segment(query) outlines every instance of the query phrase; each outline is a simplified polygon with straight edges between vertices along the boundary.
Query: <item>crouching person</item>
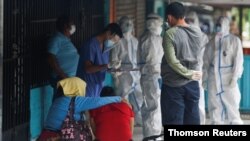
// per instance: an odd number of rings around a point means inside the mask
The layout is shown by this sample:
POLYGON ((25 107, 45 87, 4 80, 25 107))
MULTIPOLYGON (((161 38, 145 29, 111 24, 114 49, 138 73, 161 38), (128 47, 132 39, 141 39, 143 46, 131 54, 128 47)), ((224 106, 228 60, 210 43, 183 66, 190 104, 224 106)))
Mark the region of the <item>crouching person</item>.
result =
MULTIPOLYGON (((130 104, 126 101, 119 103, 115 103, 109 104, 104 106, 90 111, 91 120, 92 128, 96 137, 96 141, 132 141, 133 130, 134 124, 134 114, 130 104)), ((105 98, 111 96, 115 97, 115 95, 114 91, 112 87, 104 87, 101 92, 101 97, 105 98)))
POLYGON ((39 141, 56 141, 61 140, 60 133, 63 124, 71 111, 70 109, 69 111, 70 104, 72 108, 73 106, 73 112, 72 116, 75 121, 80 121, 82 116, 81 116, 83 112, 92 109, 97 108, 104 105, 112 103, 119 103, 122 101, 121 97, 117 96, 101 98, 102 97, 85 97, 85 95, 86 83, 82 80, 80 78, 74 77, 70 77, 72 78, 67 78, 62 80, 58 82, 57 88, 58 88, 57 94, 61 96, 55 99, 51 106, 45 122, 44 129, 41 134, 38 140, 39 141), (73 102, 72 103, 72 99, 74 98, 73 102))

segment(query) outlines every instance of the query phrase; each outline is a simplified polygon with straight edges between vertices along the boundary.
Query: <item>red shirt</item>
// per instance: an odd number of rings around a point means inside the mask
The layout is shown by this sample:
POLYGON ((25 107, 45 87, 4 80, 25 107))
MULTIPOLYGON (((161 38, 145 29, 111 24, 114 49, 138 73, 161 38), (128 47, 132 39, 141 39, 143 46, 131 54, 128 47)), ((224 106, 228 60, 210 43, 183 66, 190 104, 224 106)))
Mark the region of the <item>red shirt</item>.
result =
POLYGON ((96 128, 96 138, 100 141, 128 141, 132 139, 132 135, 130 125, 130 121, 133 116, 134 118, 134 114, 131 108, 125 103, 112 103, 114 104, 109 104, 105 106, 90 111, 91 116, 94 120, 96 128))

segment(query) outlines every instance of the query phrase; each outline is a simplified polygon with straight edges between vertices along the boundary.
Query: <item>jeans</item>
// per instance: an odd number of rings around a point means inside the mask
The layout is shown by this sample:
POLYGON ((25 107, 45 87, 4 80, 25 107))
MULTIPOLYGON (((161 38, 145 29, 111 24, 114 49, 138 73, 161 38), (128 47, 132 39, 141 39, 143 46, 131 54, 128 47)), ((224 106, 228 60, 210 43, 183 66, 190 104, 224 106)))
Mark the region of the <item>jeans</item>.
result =
POLYGON ((162 86, 161 102, 162 118, 162 124, 165 125, 184 125, 182 124, 189 125, 199 125, 200 123, 199 110, 199 100, 200 94, 198 81, 191 81, 185 85, 178 87, 170 87, 164 84, 162 86))

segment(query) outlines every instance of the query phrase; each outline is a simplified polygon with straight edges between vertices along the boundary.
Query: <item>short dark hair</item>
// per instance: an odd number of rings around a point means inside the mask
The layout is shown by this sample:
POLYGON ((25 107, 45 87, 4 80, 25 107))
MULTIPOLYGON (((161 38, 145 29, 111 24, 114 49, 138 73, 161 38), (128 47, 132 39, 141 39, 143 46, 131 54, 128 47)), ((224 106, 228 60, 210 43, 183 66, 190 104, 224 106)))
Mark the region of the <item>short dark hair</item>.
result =
POLYGON ((174 2, 170 4, 169 4, 166 9, 166 15, 171 15, 177 19, 180 19, 184 18, 185 14, 185 7, 183 6, 184 5, 178 2, 174 2))
POLYGON ((73 22, 73 20, 70 16, 64 15, 63 15, 59 17, 56 22, 56 27, 58 31, 64 31, 65 27, 65 26, 69 26, 69 24, 73 22))
POLYGON ((121 39, 123 36, 123 35, 122 31, 120 27, 117 23, 112 23, 108 24, 104 29, 103 32, 109 31, 112 33, 110 34, 115 34, 119 36, 121 39))
POLYGON ((106 87, 103 87, 101 92, 100 95, 102 97, 112 96, 116 96, 116 95, 113 88, 108 86, 104 86, 106 87))

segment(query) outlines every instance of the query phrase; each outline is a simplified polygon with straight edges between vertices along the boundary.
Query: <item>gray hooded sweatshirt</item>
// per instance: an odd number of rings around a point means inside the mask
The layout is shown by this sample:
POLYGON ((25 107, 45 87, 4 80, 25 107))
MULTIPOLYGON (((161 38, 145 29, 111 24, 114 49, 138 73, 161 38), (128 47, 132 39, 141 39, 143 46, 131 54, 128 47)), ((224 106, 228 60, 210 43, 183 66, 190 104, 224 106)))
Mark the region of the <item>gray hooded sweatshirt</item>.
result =
POLYGON ((198 27, 192 26, 182 27, 184 26, 177 26, 169 29, 164 36, 163 46, 164 50, 164 56, 162 62, 161 69, 161 73, 163 81, 163 85, 164 84, 171 87, 179 87, 184 85, 194 80, 191 80, 193 70, 202 71, 200 70, 202 63, 202 56, 203 58, 202 48, 204 47, 202 44, 202 33, 200 29, 198 27))

